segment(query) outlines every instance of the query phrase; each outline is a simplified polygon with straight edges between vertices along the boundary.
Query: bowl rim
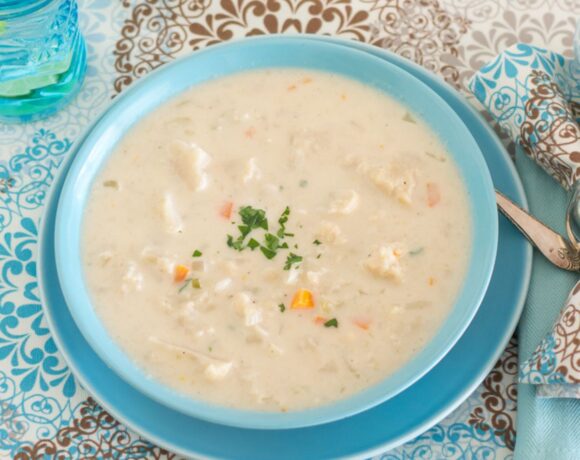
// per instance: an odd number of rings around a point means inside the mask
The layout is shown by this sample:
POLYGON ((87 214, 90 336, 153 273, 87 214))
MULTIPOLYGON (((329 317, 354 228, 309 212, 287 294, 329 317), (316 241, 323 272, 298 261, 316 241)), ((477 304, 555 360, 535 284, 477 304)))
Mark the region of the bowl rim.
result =
POLYGON ((442 359, 461 336, 475 315, 489 284, 495 260, 498 236, 498 223, 493 185, 489 171, 476 141, 458 116, 439 95, 418 79, 397 66, 358 50, 331 43, 294 37, 267 36, 216 45, 164 66, 134 84, 114 101, 93 127, 79 147, 65 181, 58 205, 55 233, 55 251, 58 275, 68 308, 86 340, 102 359, 122 378, 143 393, 163 404, 186 414, 212 422, 244 428, 269 429, 299 428, 334 421, 368 409, 396 395, 418 380, 442 359), (382 90, 407 106, 427 123, 447 146, 467 188, 471 211, 473 244, 465 279, 452 309, 435 335, 413 358, 392 374, 376 383, 346 398, 322 406, 284 413, 277 413, 232 408, 189 397, 151 378, 128 357, 111 337, 92 306, 89 293, 84 281, 80 247, 84 210, 94 180, 124 134, 145 115, 187 89, 204 81, 248 70, 274 67, 296 67, 337 73, 382 90), (388 91, 387 77, 412 89, 412 100, 402 101, 398 94, 388 91), (428 113, 434 111, 437 117, 412 110, 418 99, 423 107, 429 102, 428 113), (459 155, 459 144, 462 150, 473 154, 459 155), (374 71, 365 76, 360 73, 369 69, 374 71), (441 136, 446 132, 453 136, 441 136))

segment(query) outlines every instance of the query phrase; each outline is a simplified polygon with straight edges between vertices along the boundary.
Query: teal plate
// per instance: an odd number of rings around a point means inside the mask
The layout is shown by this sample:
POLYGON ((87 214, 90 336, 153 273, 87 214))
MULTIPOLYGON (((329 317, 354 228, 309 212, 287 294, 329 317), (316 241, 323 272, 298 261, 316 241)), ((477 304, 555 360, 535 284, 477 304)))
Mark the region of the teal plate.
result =
MULTIPOLYGON (((397 396, 370 410, 343 420, 314 427, 289 430, 252 430, 229 427, 202 421, 156 403, 127 384, 105 365, 92 350, 76 326, 64 301, 56 271, 54 253, 54 229, 56 210, 64 180, 74 157, 73 152, 63 164, 47 200, 40 238, 39 282, 44 309, 55 341, 82 385, 113 415, 123 423, 157 444, 187 456, 247 459, 316 459, 361 456, 367 456, 390 449, 422 433, 455 409, 477 386, 492 368, 512 335, 523 306, 531 269, 531 248, 506 220, 501 217, 497 260, 490 285, 479 311, 464 335, 442 361, 419 381, 397 396)), ((369 52, 406 70, 435 90, 465 122, 485 156, 496 187, 522 205, 526 205, 523 190, 511 161, 495 135, 482 119, 459 94, 436 77, 414 64, 386 51, 356 43, 321 37, 312 40, 323 40, 369 52)))

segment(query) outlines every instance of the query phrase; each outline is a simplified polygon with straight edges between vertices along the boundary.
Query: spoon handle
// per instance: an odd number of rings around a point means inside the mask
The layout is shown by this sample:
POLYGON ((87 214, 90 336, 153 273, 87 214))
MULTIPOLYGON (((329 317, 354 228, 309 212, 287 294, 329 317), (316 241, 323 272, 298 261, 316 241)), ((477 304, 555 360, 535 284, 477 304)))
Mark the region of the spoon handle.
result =
POLYGON ((566 239, 532 216, 516 204, 496 190, 496 199, 498 208, 543 255, 551 262, 560 268, 572 271, 580 271, 580 254, 566 239))

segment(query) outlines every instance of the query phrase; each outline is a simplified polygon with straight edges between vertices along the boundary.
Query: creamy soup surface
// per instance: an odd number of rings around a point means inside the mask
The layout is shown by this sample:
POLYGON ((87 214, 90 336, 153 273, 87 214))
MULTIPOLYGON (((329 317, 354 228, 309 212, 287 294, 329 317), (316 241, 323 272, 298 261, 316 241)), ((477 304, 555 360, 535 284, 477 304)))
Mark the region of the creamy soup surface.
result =
POLYGON ((465 187, 452 160, 436 136, 403 106, 378 90, 336 75, 296 69, 257 70, 221 79, 194 87, 142 119, 128 134, 95 180, 83 228, 84 273, 97 312, 110 333, 132 359, 152 377, 193 397, 229 406, 270 411, 289 411, 330 403, 378 382, 404 365, 433 337, 452 307, 464 277, 471 245, 471 218, 465 187))

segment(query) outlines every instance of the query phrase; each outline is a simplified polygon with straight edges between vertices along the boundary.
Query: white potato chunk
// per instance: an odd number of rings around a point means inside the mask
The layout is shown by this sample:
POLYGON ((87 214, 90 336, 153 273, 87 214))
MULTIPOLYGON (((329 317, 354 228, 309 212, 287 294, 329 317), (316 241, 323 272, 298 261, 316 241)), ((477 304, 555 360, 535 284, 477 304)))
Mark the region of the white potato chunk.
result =
POLYGON ((214 287, 215 292, 220 292, 225 290, 229 288, 232 283, 232 279, 230 278, 224 278, 216 283, 214 287))
POLYGON ((184 322, 190 325, 195 324, 198 314, 195 307, 195 303, 192 301, 188 301, 180 306, 179 315, 180 319, 184 322))
POLYGON ((401 257, 404 253, 401 243, 394 243, 389 245, 379 247, 374 249, 368 259, 364 262, 364 266, 368 271, 377 276, 396 280, 400 280, 402 276, 402 268, 400 262, 401 257))
POLYGON ((297 266, 294 266, 289 270, 286 282, 287 285, 295 285, 297 282, 299 278, 302 271, 301 269, 296 267, 297 266))
POLYGON ((248 294, 244 292, 239 292, 234 298, 234 303, 236 310, 240 316, 244 317, 244 324, 249 327, 257 325, 261 323, 263 318, 261 309, 255 306, 252 297, 248 294))
POLYGON ((149 247, 145 247, 141 253, 142 259, 146 262, 154 266, 159 269, 162 273, 171 274, 173 273, 175 264, 171 258, 159 255, 159 253, 153 249, 149 247))
POLYGON ((327 221, 323 221, 320 226, 316 234, 317 239, 319 239, 322 243, 331 245, 340 244, 344 243, 346 241, 342 233, 340 228, 337 224, 327 221))
POLYGON ((166 192, 163 197, 162 206, 162 213, 163 219, 165 226, 167 232, 173 234, 182 233, 184 229, 183 221, 179 212, 178 212, 172 193, 166 192))
POLYGON ((178 140, 170 144, 170 152, 172 161, 176 171, 179 175, 188 185, 192 189, 198 191, 206 189, 209 183, 209 176, 206 170, 210 162, 210 155, 203 149, 195 143, 188 143, 178 140))
POLYGON ((306 277, 309 282, 315 285, 319 284, 322 277, 328 270, 325 268, 320 269, 322 270, 316 271, 307 271, 306 273, 306 277))
POLYGON ((393 196, 403 203, 408 204, 412 204, 412 196, 416 183, 414 171, 406 171, 400 174, 395 174, 390 169, 384 168, 376 168, 369 173, 369 175, 374 184, 386 193, 393 196))
POLYGON ((329 211, 332 214, 341 214, 345 215, 350 214, 358 207, 359 203, 359 196, 357 192, 353 190, 349 190, 341 193, 331 204, 329 211))
POLYGON ((243 181, 245 184, 251 181, 255 181, 260 180, 262 175, 261 171, 257 164, 256 158, 252 157, 247 161, 244 172, 243 181))
POLYGON ((209 380, 213 381, 217 381, 222 380, 227 377, 231 370, 233 366, 233 362, 221 362, 219 363, 212 363, 207 365, 205 369, 204 374, 209 380))
POLYGON ((143 286, 143 277, 142 273, 138 269, 136 262, 129 262, 128 267, 122 279, 122 284, 121 288, 124 293, 133 292, 142 290, 143 286))

